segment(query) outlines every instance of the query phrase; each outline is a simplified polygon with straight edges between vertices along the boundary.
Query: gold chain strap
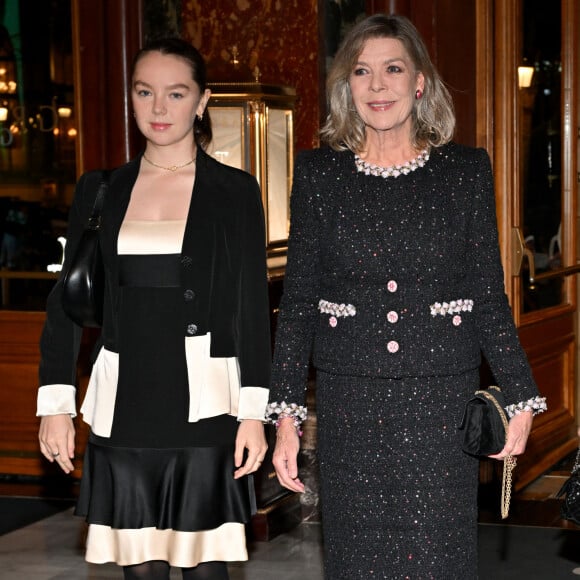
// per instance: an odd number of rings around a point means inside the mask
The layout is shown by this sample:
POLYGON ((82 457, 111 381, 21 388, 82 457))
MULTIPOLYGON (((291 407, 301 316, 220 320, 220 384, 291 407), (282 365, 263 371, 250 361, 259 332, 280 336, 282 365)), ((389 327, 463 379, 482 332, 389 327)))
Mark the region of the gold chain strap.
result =
MULTIPOLYGON (((512 473, 516 466, 517 460, 514 456, 508 455, 504 459, 502 483, 501 506, 501 515, 502 519, 506 519, 508 517, 511 498, 512 484, 512 473)), ((505 429, 506 438, 507 440, 508 426, 508 421, 503 410, 495 398, 495 397, 485 390, 479 390, 474 394, 483 396, 495 405, 501 418, 505 429)), ((492 386, 490 389, 500 390, 498 387, 492 386)))
POLYGON ((511 498, 512 482, 512 473, 516 465, 517 461, 516 457, 509 455, 504 458, 501 501, 501 515, 502 519, 506 519, 508 517, 511 498))

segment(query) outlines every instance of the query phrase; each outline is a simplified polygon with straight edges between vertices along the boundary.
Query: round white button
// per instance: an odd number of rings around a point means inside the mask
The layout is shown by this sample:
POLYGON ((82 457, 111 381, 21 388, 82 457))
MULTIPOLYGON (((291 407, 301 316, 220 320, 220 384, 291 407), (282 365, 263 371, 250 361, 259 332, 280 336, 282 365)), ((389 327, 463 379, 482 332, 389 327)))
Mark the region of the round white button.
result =
POLYGON ((396 353, 399 349, 399 343, 396 341, 389 341, 388 345, 387 343, 387 348, 390 353, 396 353))
POLYGON ((388 311, 387 318, 388 322, 392 323, 396 323, 398 321, 399 317, 398 313, 395 311, 390 311, 389 313, 388 311))
POLYGON ((397 282, 394 280, 390 280, 389 282, 388 280, 387 287, 388 291, 392 293, 396 292, 398 287, 397 282))

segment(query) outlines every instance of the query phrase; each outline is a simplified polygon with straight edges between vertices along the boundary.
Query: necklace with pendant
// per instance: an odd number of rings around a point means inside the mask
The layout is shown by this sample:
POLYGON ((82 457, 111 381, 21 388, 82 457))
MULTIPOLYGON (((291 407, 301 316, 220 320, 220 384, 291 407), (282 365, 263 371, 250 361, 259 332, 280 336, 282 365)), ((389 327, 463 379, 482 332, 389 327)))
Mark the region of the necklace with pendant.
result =
POLYGON ((195 158, 193 158, 189 161, 185 163, 178 165, 164 166, 156 163, 152 161, 143 153, 143 159, 153 166, 168 171, 174 172, 182 168, 190 165, 195 162, 195 158))

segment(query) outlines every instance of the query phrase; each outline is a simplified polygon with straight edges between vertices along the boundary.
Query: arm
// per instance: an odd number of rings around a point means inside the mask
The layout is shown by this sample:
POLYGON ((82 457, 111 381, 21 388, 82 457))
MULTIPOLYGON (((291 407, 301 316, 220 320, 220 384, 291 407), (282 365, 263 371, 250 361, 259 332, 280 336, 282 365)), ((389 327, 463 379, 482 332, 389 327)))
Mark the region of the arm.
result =
POLYGON ((533 415, 545 410, 545 399, 540 397, 525 353, 520 343, 510 307, 504 289, 504 278, 499 251, 493 179, 489 157, 484 150, 479 150, 480 159, 478 164, 474 207, 471 224, 470 250, 473 254, 472 291, 475 304, 474 311, 479 333, 480 346, 497 383, 506 394, 510 419, 508 437, 504 450, 493 457, 499 459, 509 455, 523 454, 531 428, 533 415))
POLYGON ((319 245, 320 223, 315 204, 314 193, 317 189, 311 182, 307 159, 299 156, 295 167, 291 200, 291 226, 284 289, 277 326, 273 364, 273 375, 269 409, 267 413, 269 421, 277 425, 277 437, 273 460, 280 484, 294 491, 304 491, 304 486, 297 477, 298 473, 297 462, 300 423, 306 419, 305 396, 310 357, 316 324, 318 319, 317 304, 319 297, 320 250, 319 245))
MULTIPOLYGON (((61 307, 62 285, 62 275, 68 267, 84 228, 91 201, 86 199, 85 191, 90 191, 92 181, 83 176, 78 183, 69 215, 66 239, 65 259, 61 275, 47 299, 46 318, 40 341, 40 354, 39 379, 40 385, 37 401, 37 416, 41 417, 39 440, 41 452, 51 462, 56 461, 67 474, 74 469, 71 460, 74 456, 74 442, 75 432, 72 420, 76 415, 75 397, 76 393, 76 365, 83 330, 68 318, 61 307)), ((92 185, 96 194, 96 181, 92 185)))
POLYGON ((265 410, 268 398, 268 389, 270 378, 271 350, 269 303, 267 283, 265 225, 260 193, 258 185, 253 179, 251 190, 244 200, 245 204, 243 213, 241 249, 242 254, 239 299, 238 335, 241 388, 238 418, 241 422, 238 429, 235 451, 235 479, 256 471, 262 464, 267 448, 263 424, 265 410), (243 461, 245 449, 248 457, 243 461))

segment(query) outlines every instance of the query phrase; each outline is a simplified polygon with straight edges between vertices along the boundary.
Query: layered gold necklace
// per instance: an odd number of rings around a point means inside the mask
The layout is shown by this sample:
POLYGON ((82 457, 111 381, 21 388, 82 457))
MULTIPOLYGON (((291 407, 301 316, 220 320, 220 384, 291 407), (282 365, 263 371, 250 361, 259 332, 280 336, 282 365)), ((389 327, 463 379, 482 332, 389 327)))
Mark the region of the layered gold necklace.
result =
POLYGON ((189 161, 185 163, 177 165, 165 166, 156 163, 152 161, 143 153, 143 159, 153 166, 164 170, 174 172, 182 168, 189 166, 195 162, 195 157, 189 161))

